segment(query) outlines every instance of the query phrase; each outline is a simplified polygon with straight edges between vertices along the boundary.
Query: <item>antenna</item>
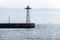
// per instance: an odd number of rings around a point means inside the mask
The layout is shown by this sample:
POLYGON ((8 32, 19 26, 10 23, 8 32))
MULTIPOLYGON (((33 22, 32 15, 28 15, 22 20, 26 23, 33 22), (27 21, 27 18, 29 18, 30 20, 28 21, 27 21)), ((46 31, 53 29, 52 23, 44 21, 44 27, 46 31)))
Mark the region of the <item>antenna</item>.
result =
POLYGON ((26 5, 30 5, 31 4, 31 0, 26 0, 26 5))

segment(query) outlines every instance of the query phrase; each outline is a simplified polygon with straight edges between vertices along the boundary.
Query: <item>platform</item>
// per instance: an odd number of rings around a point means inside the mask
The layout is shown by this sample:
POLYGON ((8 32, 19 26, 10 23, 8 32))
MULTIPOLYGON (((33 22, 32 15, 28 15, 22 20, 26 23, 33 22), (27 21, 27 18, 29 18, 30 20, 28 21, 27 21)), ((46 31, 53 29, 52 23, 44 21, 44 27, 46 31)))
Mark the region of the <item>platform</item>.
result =
POLYGON ((35 24, 33 23, 0 23, 0 28, 35 28, 35 24))

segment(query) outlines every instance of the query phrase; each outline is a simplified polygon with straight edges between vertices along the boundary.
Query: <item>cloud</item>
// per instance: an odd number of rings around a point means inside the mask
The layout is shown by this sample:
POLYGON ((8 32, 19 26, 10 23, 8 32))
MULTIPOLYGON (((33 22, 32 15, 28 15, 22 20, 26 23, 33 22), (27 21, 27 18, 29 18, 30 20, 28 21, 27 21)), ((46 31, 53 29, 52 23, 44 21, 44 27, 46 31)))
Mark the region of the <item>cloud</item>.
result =
POLYGON ((23 8, 27 5, 29 4, 32 8, 60 8, 60 0, 0 0, 0 7, 13 8, 23 8))
POLYGON ((35 9, 36 7, 39 8, 60 8, 60 0, 32 0, 31 3, 32 8, 34 5, 35 9))
POLYGON ((25 5, 25 1, 23 0, 4 0, 2 1, 0 0, 0 7, 11 8, 20 8, 24 6, 25 5))

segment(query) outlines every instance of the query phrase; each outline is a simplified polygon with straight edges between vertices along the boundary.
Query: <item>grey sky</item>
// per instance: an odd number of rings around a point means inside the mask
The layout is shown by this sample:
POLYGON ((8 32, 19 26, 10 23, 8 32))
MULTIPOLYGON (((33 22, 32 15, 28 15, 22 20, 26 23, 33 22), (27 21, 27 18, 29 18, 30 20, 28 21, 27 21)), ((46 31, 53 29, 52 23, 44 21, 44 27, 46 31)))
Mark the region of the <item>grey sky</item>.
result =
POLYGON ((29 4, 32 8, 60 8, 60 0, 0 0, 0 7, 9 8, 23 8, 27 5, 29 4))

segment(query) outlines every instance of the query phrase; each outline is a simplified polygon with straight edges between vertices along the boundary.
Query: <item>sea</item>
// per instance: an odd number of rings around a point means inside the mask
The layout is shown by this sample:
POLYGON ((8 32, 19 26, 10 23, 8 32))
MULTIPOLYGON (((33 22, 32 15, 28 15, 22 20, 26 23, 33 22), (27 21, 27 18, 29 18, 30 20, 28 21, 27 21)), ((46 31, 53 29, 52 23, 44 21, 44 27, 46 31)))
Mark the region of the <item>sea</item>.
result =
MULTIPOLYGON (((60 18, 59 20, 60 17, 59 12, 60 14, 59 10, 60 12, 60 9, 50 9, 46 8, 48 9, 32 9, 31 12, 31 22, 35 23, 35 28, 0 28, 0 40, 60 40, 60 23, 59 25, 60 21, 59 22, 60 18)), ((23 9, 13 9, 9 8, 11 9, 7 8, 0 8, 0 23, 9 23, 8 19, 9 21, 9 16, 11 16, 10 19, 10 23, 18 23, 25 22, 26 15, 25 17, 26 13, 24 12, 27 12, 23 9)))

